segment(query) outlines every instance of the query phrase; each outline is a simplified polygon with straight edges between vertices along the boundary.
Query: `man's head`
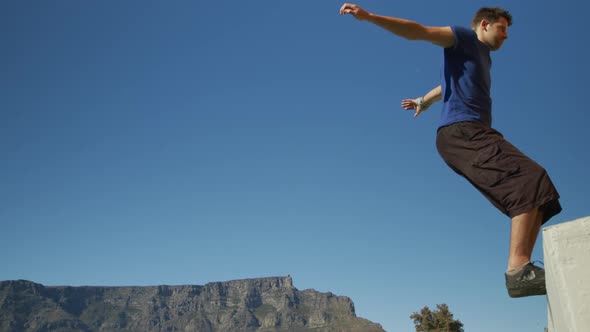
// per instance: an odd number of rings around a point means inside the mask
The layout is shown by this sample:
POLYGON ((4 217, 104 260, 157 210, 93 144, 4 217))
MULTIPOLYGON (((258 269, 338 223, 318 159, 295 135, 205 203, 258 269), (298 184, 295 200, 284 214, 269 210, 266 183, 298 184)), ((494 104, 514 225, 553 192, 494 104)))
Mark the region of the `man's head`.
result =
POLYGON ((512 16, 508 11, 497 7, 488 8, 487 6, 478 10, 473 19, 471 25, 472 29, 476 32, 478 39, 489 46, 493 50, 497 50, 501 47, 503 43, 508 37, 507 31, 508 27, 512 25, 512 16))

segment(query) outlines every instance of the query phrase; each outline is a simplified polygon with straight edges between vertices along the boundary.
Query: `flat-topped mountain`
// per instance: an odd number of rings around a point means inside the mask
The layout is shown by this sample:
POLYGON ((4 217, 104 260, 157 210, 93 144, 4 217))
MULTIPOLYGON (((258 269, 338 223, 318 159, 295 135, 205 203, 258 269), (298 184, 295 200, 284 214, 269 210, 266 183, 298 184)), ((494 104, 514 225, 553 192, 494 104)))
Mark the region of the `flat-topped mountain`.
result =
POLYGON ((0 331, 149 331, 250 332, 274 331, 383 332, 382 326, 356 316, 353 302, 347 297, 310 290, 299 291, 293 285, 291 277, 272 277, 209 283, 205 285, 130 287, 71 287, 67 286, 51 287, 23 280, 0 282, 0 331))

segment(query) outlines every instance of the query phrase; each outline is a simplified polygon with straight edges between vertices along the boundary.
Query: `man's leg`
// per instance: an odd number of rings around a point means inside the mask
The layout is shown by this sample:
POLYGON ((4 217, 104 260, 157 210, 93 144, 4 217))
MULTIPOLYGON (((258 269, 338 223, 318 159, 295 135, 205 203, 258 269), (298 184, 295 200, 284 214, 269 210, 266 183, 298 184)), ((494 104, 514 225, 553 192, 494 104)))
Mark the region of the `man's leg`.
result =
POLYGON ((512 218, 508 267, 508 271, 514 270, 528 263, 531 259, 532 252, 540 230, 542 222, 542 214, 535 207, 535 209, 512 218))
POLYGON ((506 281, 506 286, 510 297, 519 297, 546 294, 545 277, 545 271, 529 262, 531 258, 532 252, 542 224, 542 213, 535 209, 512 218, 512 224, 510 240, 510 253, 508 265, 508 270, 505 275, 506 281))

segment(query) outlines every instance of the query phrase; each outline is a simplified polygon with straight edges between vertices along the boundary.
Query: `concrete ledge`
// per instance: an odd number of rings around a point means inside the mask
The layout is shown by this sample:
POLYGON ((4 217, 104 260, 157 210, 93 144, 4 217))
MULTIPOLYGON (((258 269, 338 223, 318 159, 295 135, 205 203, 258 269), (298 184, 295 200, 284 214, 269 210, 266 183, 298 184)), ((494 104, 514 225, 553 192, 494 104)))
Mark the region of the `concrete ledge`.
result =
POLYGON ((543 243, 545 262, 548 309, 548 316, 549 332, 585 332, 590 331, 590 216, 580 219, 543 228, 543 243))

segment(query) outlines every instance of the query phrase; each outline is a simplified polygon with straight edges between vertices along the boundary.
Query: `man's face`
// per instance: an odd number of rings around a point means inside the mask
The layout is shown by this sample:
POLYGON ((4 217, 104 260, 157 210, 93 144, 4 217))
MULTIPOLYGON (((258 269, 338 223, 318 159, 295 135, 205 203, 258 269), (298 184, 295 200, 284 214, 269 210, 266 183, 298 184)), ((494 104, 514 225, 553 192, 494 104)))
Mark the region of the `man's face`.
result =
POLYGON ((483 27, 483 42, 487 44, 493 51, 497 50, 501 47, 503 43, 508 37, 508 24, 507 20, 503 17, 501 17, 498 22, 485 24, 486 23, 485 19, 482 23, 483 27))

